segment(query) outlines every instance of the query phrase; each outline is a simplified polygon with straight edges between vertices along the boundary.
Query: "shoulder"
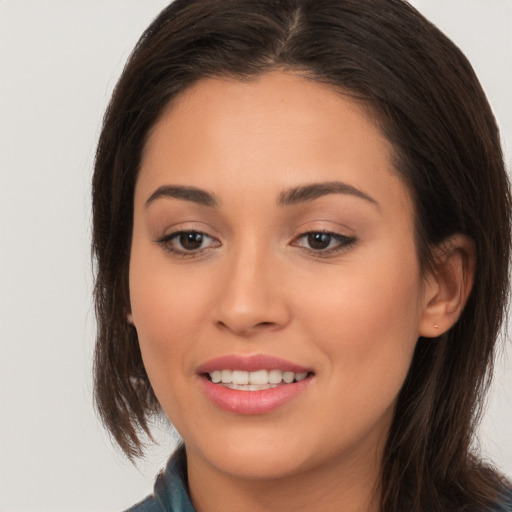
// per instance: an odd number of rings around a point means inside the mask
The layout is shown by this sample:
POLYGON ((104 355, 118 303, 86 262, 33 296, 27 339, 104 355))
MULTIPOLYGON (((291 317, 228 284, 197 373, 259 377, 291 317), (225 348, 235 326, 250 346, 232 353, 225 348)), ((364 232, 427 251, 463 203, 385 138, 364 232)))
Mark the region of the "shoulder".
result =
POLYGON ((488 511, 490 512, 512 512, 512 488, 509 488, 501 497, 500 499, 493 508, 488 511))
POLYGON ((179 446, 169 461, 165 470, 157 477, 154 488, 153 494, 124 512, 195 512, 190 499, 188 492, 185 450, 183 446, 179 446))
POLYGON ((163 512, 164 510, 161 505, 157 502, 156 498, 152 495, 147 497, 147 498, 135 505, 126 510, 125 512, 163 512))

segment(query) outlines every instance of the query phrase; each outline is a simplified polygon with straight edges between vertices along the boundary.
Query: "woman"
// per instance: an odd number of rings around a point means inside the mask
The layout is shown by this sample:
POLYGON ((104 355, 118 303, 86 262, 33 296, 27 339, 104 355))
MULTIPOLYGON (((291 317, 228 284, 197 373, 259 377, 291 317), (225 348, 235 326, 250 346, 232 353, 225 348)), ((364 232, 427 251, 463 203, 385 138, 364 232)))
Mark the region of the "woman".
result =
POLYGON ((132 510, 292 510, 399 511, 511 510, 512 500, 507 482, 471 454, 471 443, 506 301, 510 239, 510 196, 495 121, 471 66, 458 49, 405 2, 396 0, 257 0, 178 0, 165 9, 140 39, 113 94, 99 142, 93 186, 94 252, 97 259, 96 303, 99 328, 96 357, 96 400, 102 419, 129 458, 143 455, 142 433, 150 434, 150 416, 165 412, 184 440, 155 487, 155 494, 132 510))

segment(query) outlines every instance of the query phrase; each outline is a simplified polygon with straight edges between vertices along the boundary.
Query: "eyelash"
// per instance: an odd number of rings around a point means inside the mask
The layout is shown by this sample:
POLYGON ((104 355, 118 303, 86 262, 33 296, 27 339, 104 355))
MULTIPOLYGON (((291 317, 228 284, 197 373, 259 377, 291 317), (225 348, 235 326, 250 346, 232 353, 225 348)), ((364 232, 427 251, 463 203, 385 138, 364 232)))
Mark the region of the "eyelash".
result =
POLYGON ((294 239, 291 245, 300 247, 296 241, 307 238, 314 235, 321 235, 329 237, 329 246, 332 240, 337 242, 334 247, 328 247, 324 249, 316 249, 304 247, 302 248, 310 254, 317 257, 327 257, 335 255, 347 249, 356 243, 357 239, 356 238, 325 230, 321 230, 319 231, 311 231, 303 233, 294 239))
MULTIPOLYGON (((192 258, 201 256, 210 249, 221 246, 220 242, 207 234, 203 232, 192 230, 184 230, 171 233, 155 241, 163 248, 175 256, 183 258, 192 258), (202 236, 201 245, 207 238, 213 242, 207 247, 201 247, 189 250, 176 248, 172 244, 174 240, 179 240, 180 236, 202 236)), ((357 242, 356 238, 343 235, 333 232, 319 230, 321 231, 309 231, 301 234, 294 239, 290 245, 301 248, 309 254, 318 257, 327 257, 335 255, 347 249, 357 242), (327 248, 321 249, 316 249, 309 247, 303 247, 297 242, 308 237, 320 235, 329 237, 327 248), (329 246, 333 240, 337 242, 333 248, 329 246)))
POLYGON ((184 230, 180 231, 176 231, 165 236, 155 241, 165 250, 176 256, 184 258, 191 258, 203 255, 208 249, 220 246, 220 242, 219 242, 204 232, 193 230, 184 230), (180 236, 191 235, 195 236, 199 235, 205 239, 211 239, 214 243, 208 247, 200 247, 196 249, 186 250, 188 249, 176 249, 172 244, 175 239, 179 240, 180 236))

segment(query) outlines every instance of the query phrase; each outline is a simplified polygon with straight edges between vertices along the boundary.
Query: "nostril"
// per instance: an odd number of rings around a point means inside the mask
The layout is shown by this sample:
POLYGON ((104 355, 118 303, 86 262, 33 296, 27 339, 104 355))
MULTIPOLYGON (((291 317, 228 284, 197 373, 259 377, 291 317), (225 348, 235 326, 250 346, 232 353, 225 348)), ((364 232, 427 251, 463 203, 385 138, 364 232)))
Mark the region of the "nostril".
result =
POLYGON ((218 320, 217 323, 217 327, 221 330, 226 331, 231 331, 237 334, 244 336, 249 336, 257 334, 257 333, 274 329, 280 325, 275 322, 269 321, 259 322, 251 325, 247 323, 236 325, 235 322, 229 323, 218 320))

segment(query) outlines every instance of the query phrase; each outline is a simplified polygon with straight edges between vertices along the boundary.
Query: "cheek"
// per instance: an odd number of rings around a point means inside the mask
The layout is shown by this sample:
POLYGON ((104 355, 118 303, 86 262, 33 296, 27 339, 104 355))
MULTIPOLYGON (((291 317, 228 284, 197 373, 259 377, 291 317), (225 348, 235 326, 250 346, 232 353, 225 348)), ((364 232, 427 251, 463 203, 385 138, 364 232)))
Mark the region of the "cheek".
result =
POLYGON ((181 419, 187 417, 186 405, 180 397, 188 396, 190 384, 185 380, 190 377, 192 365, 189 361, 190 348, 197 336, 197 326, 200 324, 198 302, 201 293, 192 279, 187 283, 181 283, 169 273, 169 269, 163 269, 157 265, 148 265, 146 260, 133 257, 130 269, 130 293, 133 317, 137 332, 143 362, 153 389, 158 400, 174 426, 181 432, 182 428, 181 419), (145 263, 139 265, 139 260, 145 263))
POLYGON ((173 366, 187 367, 187 356, 190 346, 197 337, 197 330, 202 321, 201 316, 206 309, 200 303, 208 298, 200 279, 193 278, 185 272, 172 272, 168 261, 160 255, 156 258, 152 256, 155 251, 145 251, 140 247, 135 247, 132 253, 130 268, 130 296, 133 320, 137 330, 140 347, 145 367, 157 395, 159 388, 170 388, 168 380, 177 376, 177 372, 172 371, 173 366))
POLYGON ((152 242, 148 242, 144 236, 135 232, 131 255, 129 274, 129 284, 131 307, 135 324, 140 334, 148 333, 147 339, 165 341, 165 337, 171 337, 177 342, 188 339, 190 332, 194 330, 199 323, 207 301, 211 301, 209 286, 211 276, 202 265, 198 267, 192 262, 175 265, 161 248, 156 249, 152 242))
MULTIPOLYGON (((396 397, 408 371, 418 336, 418 327, 420 315, 420 303, 421 283, 415 259, 410 264, 396 265, 392 257, 388 263, 369 265, 360 271, 353 267, 346 274, 339 272, 339 279, 330 279, 330 286, 309 295, 307 304, 303 304, 303 310, 308 319, 303 325, 303 329, 309 329, 309 338, 315 340, 327 357, 332 371, 333 382, 342 389, 351 390, 355 396, 365 397, 370 402, 382 397, 383 403, 396 397)), ((396 261, 404 263, 403 258, 396 261)))

